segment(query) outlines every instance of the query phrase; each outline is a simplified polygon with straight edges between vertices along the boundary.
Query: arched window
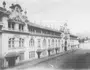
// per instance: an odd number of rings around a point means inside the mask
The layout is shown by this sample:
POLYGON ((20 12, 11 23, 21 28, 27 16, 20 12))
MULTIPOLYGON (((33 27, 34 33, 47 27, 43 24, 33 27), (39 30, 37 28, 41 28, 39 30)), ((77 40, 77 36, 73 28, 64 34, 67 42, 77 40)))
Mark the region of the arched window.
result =
POLYGON ((14 38, 10 38, 8 42, 8 44, 9 48, 13 48, 15 45, 14 46, 15 40, 14 38))
POLYGON ((44 49, 46 46, 46 39, 44 39, 42 44, 43 44, 44 49))
POLYGON ((31 38, 29 44, 30 47, 33 47, 34 45, 34 40, 35 39, 31 38))

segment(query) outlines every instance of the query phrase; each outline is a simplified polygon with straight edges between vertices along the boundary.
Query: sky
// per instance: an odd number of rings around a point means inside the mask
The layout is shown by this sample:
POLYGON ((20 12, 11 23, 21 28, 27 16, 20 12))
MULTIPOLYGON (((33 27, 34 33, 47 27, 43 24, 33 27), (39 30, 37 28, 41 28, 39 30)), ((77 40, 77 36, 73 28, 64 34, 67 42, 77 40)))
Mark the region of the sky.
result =
MULTIPOLYGON (((90 0, 5 0, 7 4, 7 5, 11 5, 13 3, 19 3, 25 11, 26 9, 27 11, 27 15, 29 20, 32 22, 45 26, 51 27, 56 29, 60 29, 60 26, 64 24, 65 23, 69 24, 68 25, 69 30, 70 28, 71 33, 76 34, 80 33, 89 34, 90 32, 90 0)), ((1 3, 4 0, 0 0, 1 2, 0 2, 0 7, 1 5, 1 3)))

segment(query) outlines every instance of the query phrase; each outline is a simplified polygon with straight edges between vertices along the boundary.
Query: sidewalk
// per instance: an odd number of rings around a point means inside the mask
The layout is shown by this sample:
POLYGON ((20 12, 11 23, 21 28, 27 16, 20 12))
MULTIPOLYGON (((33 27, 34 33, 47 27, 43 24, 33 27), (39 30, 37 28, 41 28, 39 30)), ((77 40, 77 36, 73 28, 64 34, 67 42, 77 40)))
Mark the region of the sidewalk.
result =
POLYGON ((45 57, 38 59, 36 59, 22 63, 18 64, 15 66, 11 68, 7 68, 3 70, 13 70, 24 69, 29 67, 33 67, 39 63, 53 58, 56 57, 61 56, 65 54, 67 54, 71 52, 74 52, 78 49, 74 50, 69 50, 65 52, 58 53, 58 54, 45 57))

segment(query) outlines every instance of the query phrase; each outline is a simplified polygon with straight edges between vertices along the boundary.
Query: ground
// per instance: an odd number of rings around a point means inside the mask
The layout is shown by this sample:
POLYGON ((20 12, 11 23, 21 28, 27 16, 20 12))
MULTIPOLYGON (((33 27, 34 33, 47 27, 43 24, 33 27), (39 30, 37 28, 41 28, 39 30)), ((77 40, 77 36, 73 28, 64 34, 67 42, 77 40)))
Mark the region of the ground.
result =
POLYGON ((78 50, 75 52, 71 53, 61 56, 53 58, 53 59, 42 62, 36 65, 35 67, 38 68, 38 67, 40 68, 44 67, 42 68, 47 68, 60 69, 83 69, 90 68, 90 59, 89 61, 90 57, 90 53, 89 50, 78 50))
MULTIPOLYGON (((81 69, 85 70, 89 68, 90 70, 90 49, 85 49, 87 48, 83 49, 82 48, 82 47, 81 48, 77 50, 74 52, 62 55, 55 57, 51 59, 49 59, 45 61, 40 62, 32 67, 29 67, 29 66, 26 68, 22 67, 18 69, 21 70, 54 70, 58 69, 60 70, 67 69, 65 70, 69 69, 67 70, 73 69, 71 70, 75 69, 73 70, 81 69)), ((89 48, 89 43, 88 45, 86 44, 82 45, 81 46, 86 47, 88 46, 89 48)), ((16 70, 18 70, 17 68, 16 70)))

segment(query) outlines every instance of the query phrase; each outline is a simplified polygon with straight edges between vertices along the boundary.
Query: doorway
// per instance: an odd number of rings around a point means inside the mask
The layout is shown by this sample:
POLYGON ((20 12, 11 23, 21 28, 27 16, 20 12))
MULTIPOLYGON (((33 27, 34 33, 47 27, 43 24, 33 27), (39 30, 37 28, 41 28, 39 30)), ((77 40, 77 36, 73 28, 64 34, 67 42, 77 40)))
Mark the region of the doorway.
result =
POLYGON ((15 63, 16 57, 9 57, 8 60, 8 66, 11 67, 15 66, 15 63))

